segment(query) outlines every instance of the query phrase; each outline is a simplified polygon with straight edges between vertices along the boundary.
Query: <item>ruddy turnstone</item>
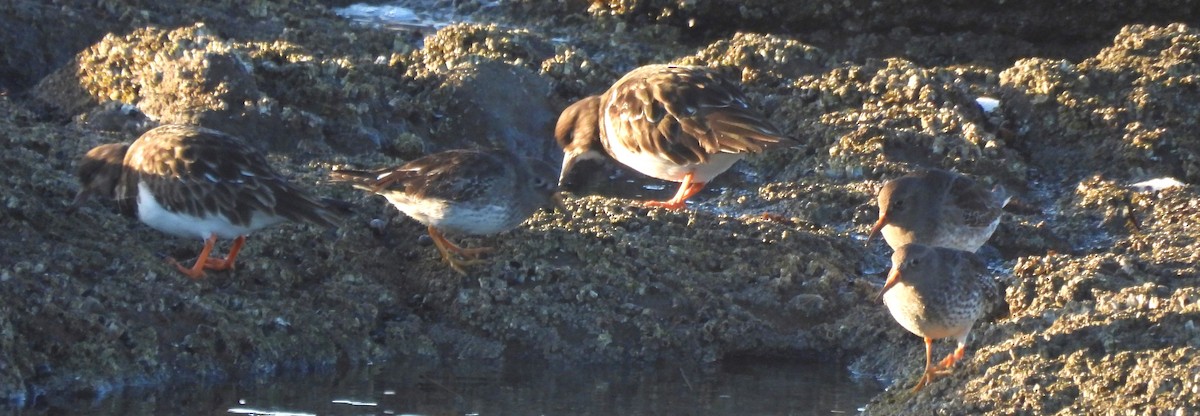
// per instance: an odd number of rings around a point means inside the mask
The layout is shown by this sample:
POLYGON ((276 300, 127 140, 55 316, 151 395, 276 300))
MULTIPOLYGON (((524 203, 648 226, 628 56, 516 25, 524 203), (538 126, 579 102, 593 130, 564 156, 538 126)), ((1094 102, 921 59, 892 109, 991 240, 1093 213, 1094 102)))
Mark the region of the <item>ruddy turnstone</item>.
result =
POLYGON ((562 112, 556 126, 556 140, 564 150, 560 184, 578 161, 603 157, 604 152, 621 163, 647 176, 681 183, 678 191, 671 200, 647 202, 647 206, 681 209, 688 198, 701 190, 705 184, 747 155, 773 147, 799 144, 749 107, 748 100, 735 83, 726 80, 710 69, 696 66, 650 65, 632 70, 601 95, 589 96, 571 105, 562 112))
POLYGON ((400 166, 368 171, 336 169, 331 175, 332 180, 348 183, 355 187, 381 195, 399 210, 426 226, 443 259, 456 271, 466 275, 464 267, 478 262, 480 256, 491 248, 462 248, 445 239, 444 232, 473 235, 491 235, 515 228, 540 208, 555 205, 566 211, 557 193, 557 169, 543 161, 520 157, 508 151, 452 150, 426 156, 400 166))
POLYGON ((966 251, 975 252, 986 243, 998 225, 1003 208, 1010 199, 1001 186, 989 191, 965 176, 939 169, 934 169, 926 172, 911 174, 885 183, 878 194, 879 217, 868 236, 868 243, 881 231, 886 243, 894 249, 909 243, 917 243, 966 251))
POLYGON ((215 130, 186 125, 164 125, 147 131, 131 144, 122 143, 106 144, 91 149, 82 159, 77 172, 81 188, 70 208, 77 209, 92 193, 109 196, 116 200, 121 211, 162 232, 181 237, 198 238, 206 242, 193 266, 187 268, 172 258, 167 260, 181 272, 194 279, 205 277, 205 270, 227 270, 233 268, 238 254, 250 232, 288 220, 335 226, 336 216, 326 206, 291 184, 272 169, 263 155, 240 139, 215 130), (235 239, 226 258, 215 258, 212 252, 218 238, 235 239))
POLYGON ((922 377, 912 390, 919 390, 939 376, 948 373, 953 364, 964 356, 967 337, 974 324, 986 311, 989 303, 998 290, 994 281, 986 272, 986 267, 973 253, 945 248, 909 244, 897 248, 892 257, 893 265, 884 286, 879 294, 893 317, 902 327, 924 339, 926 350, 926 366, 922 377), (932 342, 942 338, 955 338, 958 347, 935 367, 932 363, 932 342))

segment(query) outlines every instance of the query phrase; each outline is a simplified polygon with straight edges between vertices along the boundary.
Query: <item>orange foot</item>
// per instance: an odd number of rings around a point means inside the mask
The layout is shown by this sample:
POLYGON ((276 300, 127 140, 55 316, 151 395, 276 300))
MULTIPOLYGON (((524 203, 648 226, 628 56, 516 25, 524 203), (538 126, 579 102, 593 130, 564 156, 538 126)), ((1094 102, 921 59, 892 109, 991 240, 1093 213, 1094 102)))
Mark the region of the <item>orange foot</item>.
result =
POLYGON ((234 242, 227 257, 223 258, 212 258, 211 254, 217 240, 216 234, 211 234, 209 238, 206 240, 205 245, 192 267, 185 267, 173 258, 167 258, 168 263, 174 266, 182 273, 192 279, 200 279, 206 276, 204 270, 207 269, 219 271, 229 270, 233 268, 239 252, 243 245, 245 240, 245 236, 239 236, 234 242))
POLYGON ((467 266, 483 263, 483 261, 479 259, 481 255, 493 251, 493 249, 485 247, 464 249, 447 240, 441 232, 432 226, 428 226, 429 233, 441 255, 443 260, 449 264, 451 268, 463 275, 467 274, 465 268, 467 266))
POLYGON ((687 205, 682 201, 677 201, 671 200, 669 201, 646 201, 645 206, 653 208, 662 208, 670 210, 679 210, 683 209, 687 205))
POLYGON ((649 201, 645 203, 646 206, 663 208, 673 210, 679 210, 684 208, 686 200, 697 193, 704 188, 705 183, 692 182, 693 174, 688 172, 681 183, 680 187, 674 197, 667 201, 649 201))
POLYGON ((938 378, 946 376, 952 373, 952 366, 965 355, 965 345, 960 345, 954 352, 948 355, 940 362, 935 366, 930 365, 929 360, 929 352, 927 348, 927 364, 926 369, 922 377, 911 391, 915 392, 930 384, 938 378))

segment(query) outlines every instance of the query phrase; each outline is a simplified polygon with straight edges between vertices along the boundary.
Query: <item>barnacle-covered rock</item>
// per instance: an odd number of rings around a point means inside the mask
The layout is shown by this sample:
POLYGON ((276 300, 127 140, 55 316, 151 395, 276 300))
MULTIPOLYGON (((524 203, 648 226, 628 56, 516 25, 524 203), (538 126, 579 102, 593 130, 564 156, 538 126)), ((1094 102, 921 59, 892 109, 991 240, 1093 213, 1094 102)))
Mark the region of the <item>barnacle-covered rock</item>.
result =
POLYGON ((16 403, 44 392, 98 395, 123 385, 265 376, 409 357, 442 366, 464 359, 540 358, 570 366, 587 362, 713 364, 728 357, 810 353, 847 360, 855 371, 902 385, 920 371, 921 343, 872 302, 888 266, 885 246, 862 241, 877 213, 873 199, 881 180, 933 166, 961 171, 988 185, 1002 185, 1014 196, 996 233, 980 253, 1003 286, 1010 313, 976 325, 966 358, 946 377, 915 396, 893 387, 867 407, 870 414, 1091 413, 1114 409, 1187 413, 1197 386, 1197 290, 1200 196, 1196 189, 1197 29, 1184 24, 1114 27, 1112 22, 1156 11, 1060 4, 1028 6, 1009 2, 983 17, 947 4, 684 1, 572 1, 453 2, 474 20, 427 33, 379 30, 342 20, 328 8, 346 1, 287 0, 45 3, 20 0, 0 5, 0 64, 0 187, 0 248, 9 261, 0 268, 0 395, 16 403), (519 228, 495 238, 461 238, 463 244, 497 249, 465 279, 449 272, 423 238, 424 228, 370 194, 322 183, 332 165, 386 166, 449 147, 512 146, 551 160, 560 155, 548 139, 555 112, 580 96, 598 93, 635 66, 665 61, 710 66, 741 82, 752 104, 805 144, 752 156, 709 186, 684 212, 646 209, 633 199, 663 190, 623 175, 604 175, 584 192, 566 195, 571 217, 543 211, 519 228), (232 131, 268 146, 270 163, 319 196, 344 200, 346 223, 332 231, 292 224, 252 235, 237 269, 196 283, 176 276, 161 257, 194 257, 194 244, 154 232, 94 200, 68 217, 62 210, 78 189, 72 174, 78 157, 94 145, 130 139, 153 120, 194 122, 232 131), (1054 44, 1011 35, 1012 30, 1073 33, 1054 44), (1129 187, 1130 183, 1163 176, 1178 180, 1168 188, 1129 187), (22 93, 41 78, 33 94, 59 109, 49 113, 22 93), (972 21, 969 32, 936 22, 972 21), (63 35, 60 21, 78 29, 63 35))

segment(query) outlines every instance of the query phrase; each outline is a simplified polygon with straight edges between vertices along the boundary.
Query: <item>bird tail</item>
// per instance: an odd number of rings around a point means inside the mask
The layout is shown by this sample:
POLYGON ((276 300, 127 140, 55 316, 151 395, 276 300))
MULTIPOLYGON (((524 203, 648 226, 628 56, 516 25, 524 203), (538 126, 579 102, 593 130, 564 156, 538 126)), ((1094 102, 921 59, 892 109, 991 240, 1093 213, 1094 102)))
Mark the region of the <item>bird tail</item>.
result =
POLYGON ((330 179, 334 182, 349 184, 356 188, 372 192, 377 192, 388 185, 388 177, 387 173, 392 171, 392 169, 362 170, 335 168, 330 174, 330 179))
POLYGON ((342 218, 323 198, 319 200, 305 194, 292 192, 276 194, 280 199, 277 203, 276 212, 283 217, 293 220, 308 222, 314 224, 330 227, 338 226, 342 218))

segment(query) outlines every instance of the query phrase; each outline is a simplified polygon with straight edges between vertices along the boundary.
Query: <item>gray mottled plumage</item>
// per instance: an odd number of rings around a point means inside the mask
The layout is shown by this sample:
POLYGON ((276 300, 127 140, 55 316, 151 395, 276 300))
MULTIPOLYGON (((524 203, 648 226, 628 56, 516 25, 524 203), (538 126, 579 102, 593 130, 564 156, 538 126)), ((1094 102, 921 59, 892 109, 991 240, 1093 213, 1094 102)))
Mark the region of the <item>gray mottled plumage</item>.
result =
POLYGON ((660 179, 684 183, 685 174, 692 174, 690 181, 703 185, 749 153, 759 152, 772 147, 796 145, 796 141, 784 135, 758 112, 749 107, 748 100, 736 84, 725 79, 711 69, 695 66, 649 65, 631 71, 615 83, 603 94, 584 98, 563 111, 556 127, 556 139, 565 152, 561 181, 579 160, 598 158, 605 154, 639 172, 660 179))
POLYGON ((452 150, 429 155, 400 166, 368 171, 354 170, 336 170, 330 178, 383 196, 399 210, 427 226, 444 259, 457 271, 464 273, 462 266, 468 263, 454 259, 450 253, 476 257, 480 249, 462 249, 445 240, 440 230, 469 235, 489 235, 515 228, 540 208, 561 204, 557 194, 557 169, 543 161, 519 157, 507 151, 452 150))
POLYGON ((558 173, 552 166, 541 161, 519 157, 504 151, 451 150, 426 156, 400 166, 369 171, 349 170, 338 170, 332 173, 332 180, 350 183, 355 187, 384 196, 398 209, 422 223, 448 231, 472 235, 488 235, 514 228, 540 208, 552 205, 557 191, 556 178, 558 173))
POLYGON ((904 328, 925 339, 927 348, 926 375, 917 388, 931 381, 933 373, 946 370, 963 355, 967 339, 974 323, 997 304, 999 293, 995 281, 988 273, 984 264, 971 252, 914 244, 898 247, 892 257, 893 266, 880 296, 895 320, 904 328), (930 354, 932 339, 952 338, 957 341, 957 350, 936 368, 932 367, 930 354))
POLYGON ((881 231, 885 240, 893 249, 911 243, 916 243, 975 252, 988 240, 997 227, 1004 206, 1008 201, 1008 197, 1002 188, 989 191, 966 176, 934 168, 926 172, 911 174, 885 183, 878 193, 879 218, 870 234, 869 239, 881 231))
POLYGON ((896 282, 882 292, 884 302, 900 324, 915 334, 937 339, 951 337, 963 342, 974 322, 982 316, 986 309, 986 297, 996 293, 994 280, 987 274, 986 265, 973 254, 963 251, 917 244, 911 244, 900 247, 893 253, 892 260, 896 282))

